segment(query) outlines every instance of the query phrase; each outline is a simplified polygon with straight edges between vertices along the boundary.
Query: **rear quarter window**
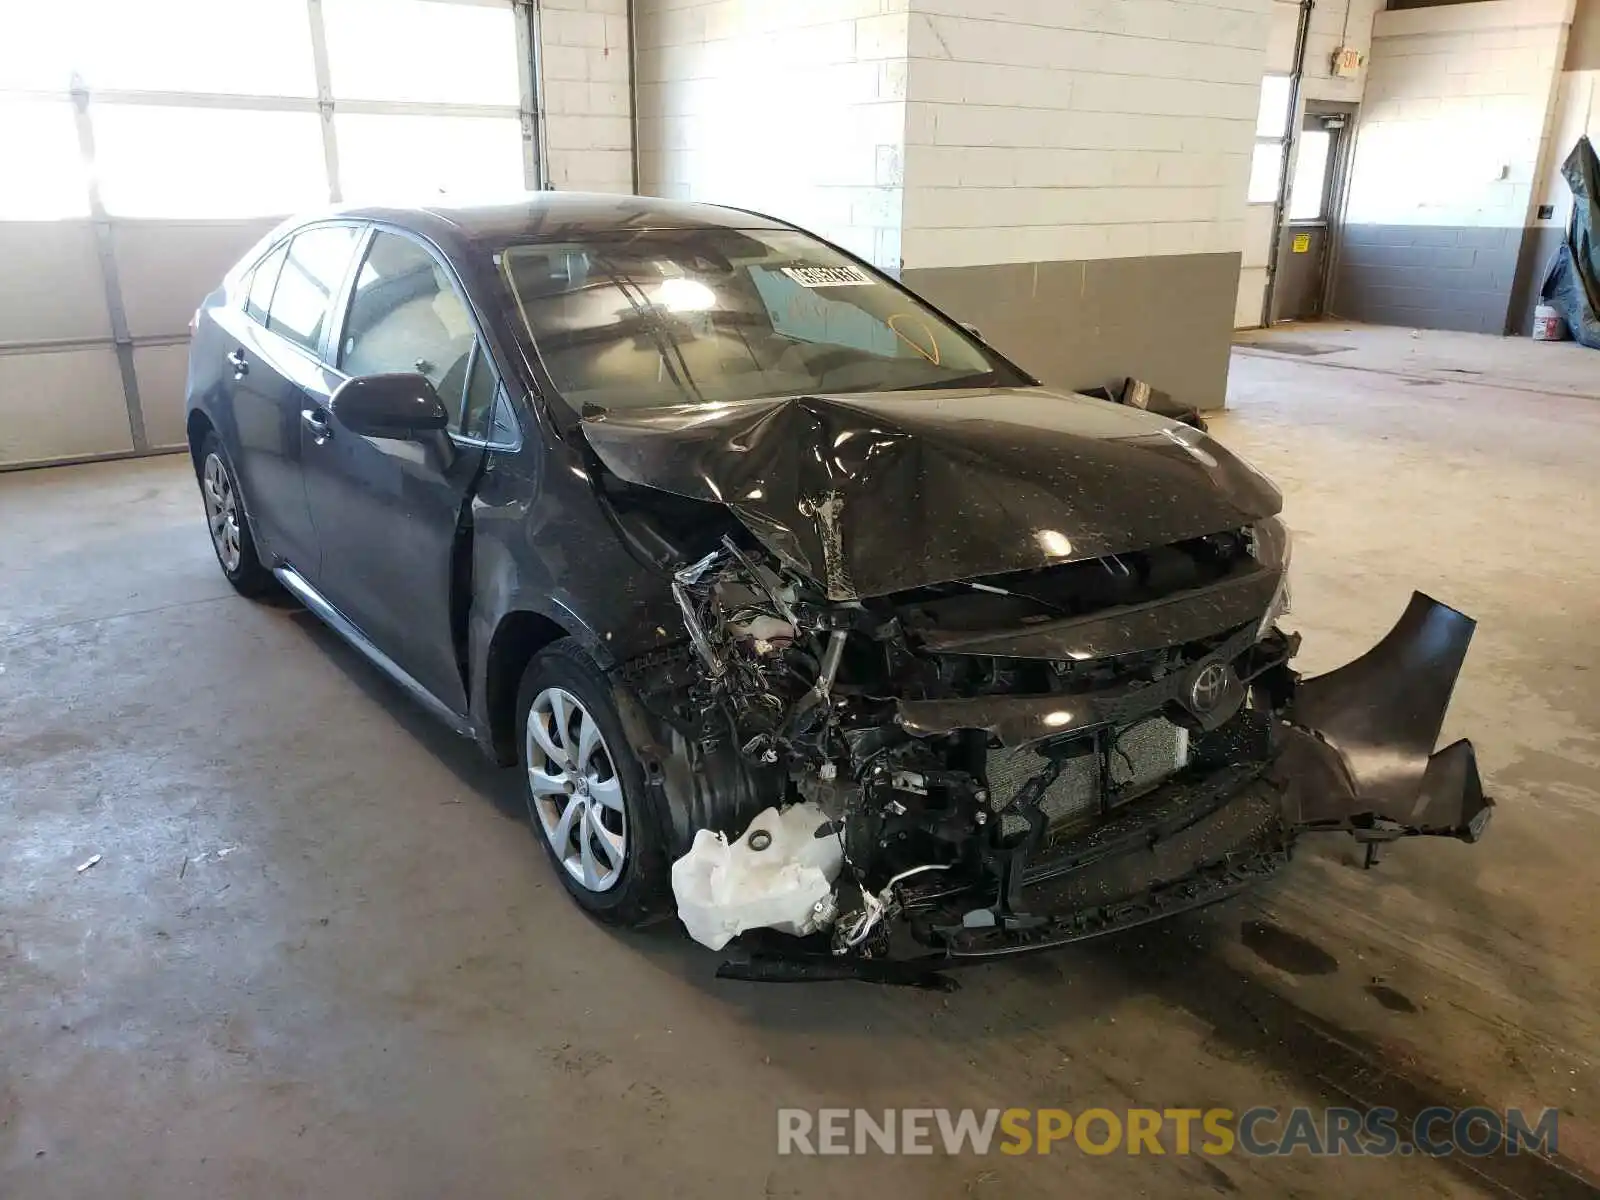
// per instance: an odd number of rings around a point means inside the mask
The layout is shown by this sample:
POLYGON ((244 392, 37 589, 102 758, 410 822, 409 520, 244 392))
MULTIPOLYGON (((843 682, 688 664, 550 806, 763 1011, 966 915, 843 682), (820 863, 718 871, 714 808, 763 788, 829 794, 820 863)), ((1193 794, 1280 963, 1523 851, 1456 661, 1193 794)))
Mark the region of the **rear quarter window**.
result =
POLYGON ((255 267, 249 278, 245 306, 246 314, 262 324, 266 325, 272 297, 287 253, 287 244, 273 251, 255 267))

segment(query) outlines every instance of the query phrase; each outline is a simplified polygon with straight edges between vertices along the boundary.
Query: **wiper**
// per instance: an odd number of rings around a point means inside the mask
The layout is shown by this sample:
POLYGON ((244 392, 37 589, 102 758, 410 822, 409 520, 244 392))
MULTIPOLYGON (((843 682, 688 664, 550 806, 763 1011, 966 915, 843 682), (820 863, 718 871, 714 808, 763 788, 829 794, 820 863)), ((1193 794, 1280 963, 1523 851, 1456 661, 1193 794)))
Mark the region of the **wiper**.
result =
POLYGON ((655 343, 665 371, 681 393, 699 403, 705 403, 706 399, 692 375, 677 339, 663 328, 648 302, 643 303, 633 293, 643 293, 635 281, 624 278, 609 256, 595 253, 592 259, 601 265, 603 272, 633 309, 642 326, 655 343), (675 356, 677 367, 672 363, 675 356))

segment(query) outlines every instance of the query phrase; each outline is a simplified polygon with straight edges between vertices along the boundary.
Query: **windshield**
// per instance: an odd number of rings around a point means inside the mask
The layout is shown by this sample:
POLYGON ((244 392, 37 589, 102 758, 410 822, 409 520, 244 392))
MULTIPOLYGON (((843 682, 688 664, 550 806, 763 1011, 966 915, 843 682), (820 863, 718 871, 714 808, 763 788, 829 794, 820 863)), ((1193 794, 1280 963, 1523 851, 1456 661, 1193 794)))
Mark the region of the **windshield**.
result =
POLYGON ((575 408, 633 409, 792 395, 1025 383, 1015 370, 988 355, 974 339, 884 279, 809 236, 790 231, 695 228, 643 231, 604 239, 509 247, 499 257, 520 315, 556 387, 575 408))

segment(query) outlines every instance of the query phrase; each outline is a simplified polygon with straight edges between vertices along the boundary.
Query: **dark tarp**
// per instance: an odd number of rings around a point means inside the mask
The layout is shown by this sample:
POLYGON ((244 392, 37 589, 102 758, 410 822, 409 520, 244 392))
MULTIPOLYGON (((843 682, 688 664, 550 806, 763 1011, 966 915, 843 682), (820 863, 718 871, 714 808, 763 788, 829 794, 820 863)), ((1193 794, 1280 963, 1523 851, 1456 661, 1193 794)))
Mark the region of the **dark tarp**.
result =
POLYGON ((1581 138, 1563 165, 1563 173, 1571 189, 1574 205, 1566 240, 1551 263, 1541 289, 1541 298, 1560 312, 1578 343, 1600 350, 1600 244, 1595 240, 1600 229, 1600 162, 1588 137, 1581 138))

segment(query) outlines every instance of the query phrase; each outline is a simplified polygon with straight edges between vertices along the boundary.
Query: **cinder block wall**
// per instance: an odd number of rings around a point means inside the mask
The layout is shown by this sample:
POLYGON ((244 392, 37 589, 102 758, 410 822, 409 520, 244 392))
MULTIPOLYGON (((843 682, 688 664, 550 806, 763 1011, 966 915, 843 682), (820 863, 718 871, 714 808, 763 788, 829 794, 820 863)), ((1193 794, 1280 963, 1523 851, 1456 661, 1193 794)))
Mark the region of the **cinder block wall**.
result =
POLYGON ((1303 87, 1304 99, 1357 103, 1361 101, 1367 75, 1365 70, 1349 78, 1335 76, 1332 69, 1334 52, 1344 46, 1370 56, 1374 15, 1386 7, 1384 0, 1319 0, 1312 13, 1308 30, 1303 87))
POLYGON ((541 0, 540 33, 545 112, 544 157, 551 187, 561 190, 632 193, 633 189, 633 137, 629 91, 630 65, 626 0, 541 0))
POLYGON ((1051 384, 1079 388, 1134 374, 1203 408, 1223 403, 1244 226, 1245 193, 1272 0, 987 0, 842 0, 790 5, 761 0, 637 0, 641 183, 647 192, 750 206, 813 228, 903 277, 1051 384))
POLYGON ((1560 168, 1580 138, 1586 135, 1600 147, 1600 0, 1577 0, 1556 97, 1555 107, 1535 181, 1533 218, 1525 231, 1510 307, 1510 333, 1530 334, 1543 276, 1565 236, 1572 210, 1572 194, 1560 168), (1549 207, 1550 217, 1539 215, 1545 205, 1549 207))
POLYGON ((994 0, 980 7, 958 0, 914 0, 910 31, 903 276, 1052 384, 1081 388, 1131 373, 1204 408, 1223 404, 1244 233, 1245 195, 1272 0, 1120 0, 1114 5, 1068 0, 994 0))
POLYGON ((1536 218, 1535 185, 1551 123, 1574 0, 1487 0, 1378 14, 1354 161, 1333 305, 1339 315, 1372 322, 1500 334, 1508 331, 1523 243, 1536 218))
POLYGON ((906 80, 907 0, 829 0, 825 3, 779 3, 774 0, 639 0, 636 15, 639 39, 638 96, 642 191, 753 208, 809 227, 886 269, 899 269, 906 80))

